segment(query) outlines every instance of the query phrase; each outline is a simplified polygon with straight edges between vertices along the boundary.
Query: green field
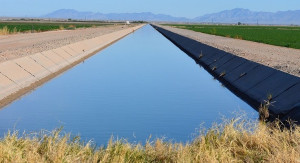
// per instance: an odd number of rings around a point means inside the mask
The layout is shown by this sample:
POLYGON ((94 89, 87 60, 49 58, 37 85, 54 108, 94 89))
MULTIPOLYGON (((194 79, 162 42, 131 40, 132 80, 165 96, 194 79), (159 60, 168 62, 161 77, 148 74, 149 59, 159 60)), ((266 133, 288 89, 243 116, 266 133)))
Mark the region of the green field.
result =
MULTIPOLYGON (((77 28, 85 28, 101 26, 106 25, 112 25, 112 23, 107 23, 87 22, 0 22, 0 29, 2 30, 2 34, 8 34, 22 32, 41 32, 54 30, 65 29, 69 30, 77 28)), ((1 32, 0 30, 0 33, 1 35, 1 32)))
POLYGON ((191 30, 199 32, 233 38, 253 41, 263 43, 279 46, 287 47, 291 48, 300 49, 300 27, 284 26, 251 26, 239 25, 241 26, 235 25, 179 25, 167 24, 170 26, 191 30))

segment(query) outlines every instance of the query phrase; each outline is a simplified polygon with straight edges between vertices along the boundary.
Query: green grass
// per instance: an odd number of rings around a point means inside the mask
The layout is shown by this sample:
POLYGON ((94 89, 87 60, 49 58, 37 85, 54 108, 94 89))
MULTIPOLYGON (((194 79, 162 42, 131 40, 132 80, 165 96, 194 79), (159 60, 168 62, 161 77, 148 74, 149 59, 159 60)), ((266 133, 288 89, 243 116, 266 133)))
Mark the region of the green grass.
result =
POLYGON ((106 25, 112 25, 109 23, 80 23, 76 22, 72 23, 68 22, 69 23, 55 22, 50 23, 48 22, 0 22, 0 30, 5 28, 7 29, 9 33, 26 32, 30 32, 32 31, 37 32, 41 32, 55 30, 63 29, 67 29, 84 28, 94 27, 106 25))
POLYGON ((291 48, 300 49, 300 27, 284 26, 253 26, 221 25, 181 25, 165 24, 174 27, 181 28, 191 30, 198 32, 202 32, 204 33, 233 38, 253 41, 263 43, 279 46, 287 47, 291 48))

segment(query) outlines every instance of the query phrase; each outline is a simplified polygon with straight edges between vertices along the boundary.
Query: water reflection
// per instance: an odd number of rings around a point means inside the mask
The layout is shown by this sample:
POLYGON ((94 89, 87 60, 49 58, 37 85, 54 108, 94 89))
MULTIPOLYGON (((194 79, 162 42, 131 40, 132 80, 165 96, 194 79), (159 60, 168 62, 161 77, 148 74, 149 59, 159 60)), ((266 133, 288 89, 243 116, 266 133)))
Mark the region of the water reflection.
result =
POLYGON ((83 63, 75 67, 11 104, 0 111, 0 131, 2 135, 9 129, 13 128, 30 131, 38 131, 42 129, 51 130, 56 127, 63 126, 66 132, 78 133, 86 140, 93 139, 99 144, 105 144, 112 134, 119 137, 124 137, 131 141, 139 141, 144 142, 149 136, 170 138, 175 141, 188 141, 202 122, 206 126, 210 126, 212 122, 220 121, 221 115, 230 117, 234 111, 243 110, 253 119, 257 118, 257 113, 249 106, 223 87, 189 57, 156 31, 148 25, 123 39, 88 59, 83 63))

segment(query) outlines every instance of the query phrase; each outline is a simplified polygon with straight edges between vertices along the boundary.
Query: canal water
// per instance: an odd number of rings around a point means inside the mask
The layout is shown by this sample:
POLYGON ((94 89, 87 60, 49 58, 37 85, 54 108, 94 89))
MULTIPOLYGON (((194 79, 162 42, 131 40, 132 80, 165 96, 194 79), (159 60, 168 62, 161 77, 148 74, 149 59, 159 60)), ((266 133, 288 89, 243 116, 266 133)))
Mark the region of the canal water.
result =
POLYGON ((235 116, 237 112, 245 112, 250 119, 257 119, 257 112, 229 91, 184 53, 150 26, 147 25, 93 56, 59 76, 0 110, 0 133, 2 137, 9 130, 30 131, 39 131, 43 129, 50 131, 63 125, 63 132, 70 132, 74 135, 80 135, 85 141, 92 140, 99 144, 106 144, 111 136, 125 138, 131 142, 145 142, 151 134, 152 138, 158 137, 178 142, 184 142, 192 140, 200 126, 210 127, 213 122, 220 122, 223 116, 229 118, 235 116))

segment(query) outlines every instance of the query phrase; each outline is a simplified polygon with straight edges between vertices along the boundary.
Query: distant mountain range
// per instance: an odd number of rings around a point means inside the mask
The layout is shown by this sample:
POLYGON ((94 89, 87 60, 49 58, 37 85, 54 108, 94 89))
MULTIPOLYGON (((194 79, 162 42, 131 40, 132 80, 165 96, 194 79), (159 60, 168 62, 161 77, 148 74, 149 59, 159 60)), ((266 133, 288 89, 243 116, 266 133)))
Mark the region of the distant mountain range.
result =
POLYGON ((193 19, 189 19, 184 17, 174 17, 169 15, 161 14, 154 14, 150 12, 134 13, 112 13, 108 14, 88 12, 82 12, 70 9, 64 9, 58 10, 46 15, 42 16, 44 18, 57 18, 66 19, 71 18, 71 19, 94 20, 123 20, 121 21, 127 20, 134 21, 141 20, 148 21, 177 22, 191 22, 198 23, 202 22, 207 23, 237 23, 237 22, 253 24, 259 23, 260 24, 295 24, 300 25, 300 10, 286 11, 281 11, 273 13, 271 12, 257 12, 251 11, 247 9, 236 8, 236 9, 222 11, 217 13, 209 14, 197 17, 193 19))
POLYGON ((244 23, 257 24, 255 23, 264 24, 300 24, 300 10, 288 11, 282 11, 274 13, 270 12, 254 12, 247 9, 235 8, 237 9, 227 10, 217 13, 209 14, 202 16, 194 18, 193 21, 198 22, 212 22, 231 23, 235 23, 240 22, 244 23))
POLYGON ((70 18, 72 19, 93 20, 127 20, 136 21, 140 20, 149 21, 169 21, 174 22, 189 21, 189 19, 182 17, 174 17, 169 15, 159 14, 154 14, 150 12, 134 13, 113 13, 105 14, 101 13, 85 12, 80 12, 75 10, 69 9, 61 9, 41 17, 50 18, 59 18, 66 19, 70 18))

